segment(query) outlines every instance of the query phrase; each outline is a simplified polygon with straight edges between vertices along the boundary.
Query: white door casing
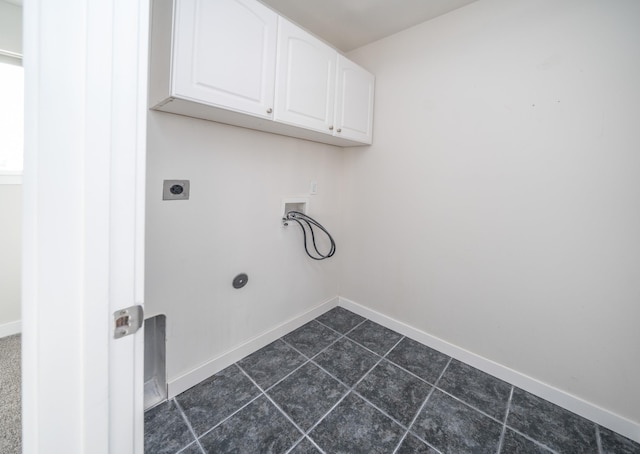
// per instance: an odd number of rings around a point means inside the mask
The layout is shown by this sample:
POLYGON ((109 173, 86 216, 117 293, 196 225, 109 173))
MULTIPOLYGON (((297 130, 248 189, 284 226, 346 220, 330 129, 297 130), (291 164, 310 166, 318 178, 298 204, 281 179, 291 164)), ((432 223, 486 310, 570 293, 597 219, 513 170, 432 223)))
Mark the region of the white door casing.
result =
POLYGON ((146 127, 146 96, 148 21, 148 0, 115 0, 96 2, 89 0, 31 0, 24 3, 25 149, 23 238, 23 452, 27 454, 59 453, 143 453, 142 355, 143 332, 117 340, 113 340, 113 311, 143 302, 144 190, 146 127))

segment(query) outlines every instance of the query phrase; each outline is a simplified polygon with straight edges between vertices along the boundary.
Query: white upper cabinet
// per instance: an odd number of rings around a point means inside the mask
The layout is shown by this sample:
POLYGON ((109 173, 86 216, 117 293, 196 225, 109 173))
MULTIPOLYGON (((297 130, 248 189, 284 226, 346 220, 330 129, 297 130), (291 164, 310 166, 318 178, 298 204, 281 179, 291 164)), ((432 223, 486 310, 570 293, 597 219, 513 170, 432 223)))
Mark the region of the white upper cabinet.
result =
POLYGON ((149 105, 153 109, 340 146, 355 146, 371 143, 373 104, 373 76, 341 55, 334 49, 255 0, 153 0, 150 56, 149 105))
POLYGON ((273 110, 277 25, 278 15, 260 3, 253 0, 178 0, 176 4, 175 39, 173 60, 173 88, 174 96, 223 107, 233 110, 271 119, 273 110))
POLYGON ((299 126, 329 134, 333 129, 336 70, 337 51, 280 16, 279 21, 276 84, 275 120, 281 122, 299 126))
POLYGON ((335 134, 341 137, 369 144, 372 142, 374 88, 374 76, 342 55, 338 55, 337 68, 335 115, 335 134))

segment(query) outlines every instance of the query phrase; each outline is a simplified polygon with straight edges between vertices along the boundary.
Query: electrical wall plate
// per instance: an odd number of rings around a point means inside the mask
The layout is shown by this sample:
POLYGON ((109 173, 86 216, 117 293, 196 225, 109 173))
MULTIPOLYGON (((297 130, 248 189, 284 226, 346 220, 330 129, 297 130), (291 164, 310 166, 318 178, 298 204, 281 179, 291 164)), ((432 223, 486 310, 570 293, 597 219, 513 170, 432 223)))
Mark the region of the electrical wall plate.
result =
POLYGON ((164 180, 163 185, 163 200, 189 200, 190 184, 190 180, 164 180))

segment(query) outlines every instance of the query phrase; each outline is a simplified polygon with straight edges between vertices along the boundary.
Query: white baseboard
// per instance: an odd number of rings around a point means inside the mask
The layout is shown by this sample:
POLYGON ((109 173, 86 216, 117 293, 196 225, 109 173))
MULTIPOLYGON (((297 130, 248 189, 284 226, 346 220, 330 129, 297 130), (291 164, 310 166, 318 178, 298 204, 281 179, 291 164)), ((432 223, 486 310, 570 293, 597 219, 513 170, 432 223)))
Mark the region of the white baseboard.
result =
POLYGON ((289 320, 278 326, 257 336, 211 360, 191 371, 173 380, 168 383, 168 397, 171 398, 192 387, 204 380, 252 353, 305 324, 327 311, 338 305, 338 298, 337 296, 325 302, 302 314, 289 320))
POLYGON ((16 334, 21 333, 21 319, 16 321, 7 323, 0 325, 0 338, 1 338, 16 334))
POLYGON ((349 310, 432 348, 461 361, 566 409, 633 440, 640 443, 640 425, 632 421, 540 381, 431 335, 345 298, 339 296, 339 306, 349 310))

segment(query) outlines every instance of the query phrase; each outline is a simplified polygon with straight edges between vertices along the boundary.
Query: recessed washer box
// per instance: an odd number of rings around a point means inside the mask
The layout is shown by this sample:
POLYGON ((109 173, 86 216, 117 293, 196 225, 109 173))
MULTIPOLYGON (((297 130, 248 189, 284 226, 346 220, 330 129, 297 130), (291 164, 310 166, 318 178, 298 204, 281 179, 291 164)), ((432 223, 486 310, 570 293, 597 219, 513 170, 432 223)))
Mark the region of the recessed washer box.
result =
POLYGON ((164 180, 163 185, 163 200, 189 200, 190 184, 189 180, 164 180))
POLYGON ((286 217, 287 213, 291 211, 296 211, 304 213, 302 214, 307 214, 309 199, 306 197, 292 197, 283 199, 282 206, 282 218, 286 217))

